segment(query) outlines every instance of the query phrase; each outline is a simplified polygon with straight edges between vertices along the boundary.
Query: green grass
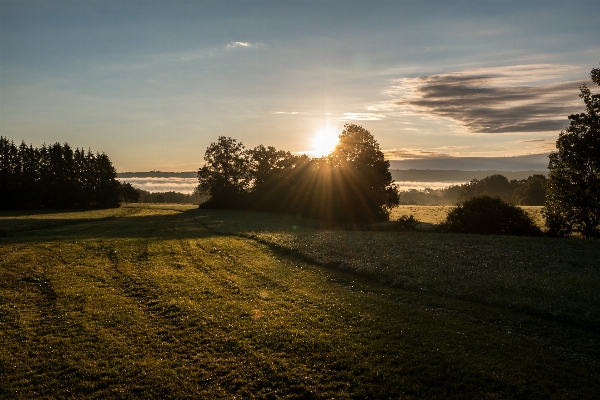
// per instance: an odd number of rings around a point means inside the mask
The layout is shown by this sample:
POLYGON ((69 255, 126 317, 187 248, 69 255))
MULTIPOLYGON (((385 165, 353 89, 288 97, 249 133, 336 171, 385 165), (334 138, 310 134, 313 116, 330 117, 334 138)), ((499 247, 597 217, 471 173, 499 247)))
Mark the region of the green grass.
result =
POLYGON ((13 398, 451 398, 597 398, 600 393, 598 315, 596 307, 581 313, 572 310, 598 301, 595 293, 588 293, 588 285, 598 287, 598 244, 593 241, 534 238, 492 238, 424 233, 318 231, 310 221, 261 213, 214 212, 164 206, 123 208, 98 215, 96 211, 78 213, 76 218, 48 217, 57 225, 9 231, 10 235, 0 238, 0 398, 13 398), (521 308, 492 299, 510 297, 505 286, 516 281, 497 271, 504 259, 507 276, 523 268, 525 291, 540 290, 541 296, 520 296, 527 307, 521 308), (475 290, 487 278, 491 301, 444 291, 461 277, 446 266, 452 259, 456 266, 466 263, 461 274, 475 290), (563 287, 555 290, 566 295, 556 316, 531 310, 555 310, 543 288, 555 273, 563 277, 563 287), (405 261, 367 272, 360 269, 370 258, 373 266, 385 259, 405 261), (554 251, 546 256, 548 272, 532 259, 544 251, 554 251), (399 272, 415 281, 387 281, 399 272), (459 243, 455 253, 437 259, 459 243), (516 245, 508 259, 501 254, 516 245), (487 254, 496 239, 496 253, 487 254), (475 246, 487 246, 479 253, 475 246), (482 270, 482 262, 492 265, 482 270))

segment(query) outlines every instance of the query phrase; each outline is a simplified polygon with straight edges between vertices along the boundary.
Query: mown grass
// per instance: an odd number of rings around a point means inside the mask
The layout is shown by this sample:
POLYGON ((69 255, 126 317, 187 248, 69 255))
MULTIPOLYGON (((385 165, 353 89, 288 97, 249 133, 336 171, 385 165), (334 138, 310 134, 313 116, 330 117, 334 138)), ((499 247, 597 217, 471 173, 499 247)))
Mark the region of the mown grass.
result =
MULTIPOLYGON (((321 256, 339 260, 341 251, 351 251, 343 257, 348 262, 358 253, 349 246, 336 248, 357 232, 317 231, 308 221, 266 214, 215 212, 179 209, 136 207, 97 219, 81 213, 76 222, 36 230, 12 231, 12 236, 0 238, 0 398, 401 398, 597 398, 600 391, 598 331, 581 323, 566 323, 563 319, 543 318, 529 313, 415 288, 390 287, 359 275, 307 261, 321 256), (316 246, 310 252, 276 240, 282 233, 312 238, 302 244, 316 246), (318 247, 315 239, 329 240, 332 234, 342 238, 318 247), (252 234, 256 239, 238 236, 252 234)), ((441 235, 422 233, 415 236, 393 233, 394 241, 430 249, 442 244, 441 235)), ((597 280, 597 272, 580 268, 581 280, 597 280)), ((576 301, 578 286, 568 280, 572 293, 564 302, 576 301)), ((526 238, 523 250, 536 247, 526 238)), ((368 249, 384 238, 376 235, 368 249)), ((581 264, 590 263, 586 255, 581 255, 581 264)), ((447 273, 441 262, 439 276, 447 273)), ((415 264, 427 257, 414 257, 415 264)), ((524 265, 530 259, 521 253, 524 265)))
POLYGON ((532 314, 570 322, 600 330, 600 293, 597 289, 600 282, 600 247, 597 242, 578 239, 529 238, 520 237, 446 234, 427 232, 392 232, 329 230, 316 229, 314 224, 303 224, 288 217, 256 213, 217 212, 206 211, 199 214, 201 221, 216 232, 235 234, 257 239, 321 265, 330 266, 373 278, 389 286, 438 294, 518 310, 532 314))

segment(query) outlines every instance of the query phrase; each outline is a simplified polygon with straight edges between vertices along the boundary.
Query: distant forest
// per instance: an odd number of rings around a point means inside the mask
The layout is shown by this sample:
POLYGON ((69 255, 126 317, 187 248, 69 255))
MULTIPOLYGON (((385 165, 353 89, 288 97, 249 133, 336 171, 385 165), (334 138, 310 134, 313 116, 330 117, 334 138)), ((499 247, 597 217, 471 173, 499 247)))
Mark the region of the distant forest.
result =
POLYGON ((494 175, 502 175, 511 180, 522 180, 534 175, 547 175, 549 171, 536 171, 532 170, 524 171, 510 171, 488 170, 432 170, 428 169, 424 170, 419 169, 399 170, 390 169, 392 177, 395 181, 433 182, 467 182, 476 179, 482 179, 494 175))
POLYGON ((442 189, 435 189, 427 188, 423 190, 418 190, 414 189, 400 192, 400 204, 431 205, 453 205, 458 202, 462 202, 474 196, 482 194, 486 194, 499 197, 506 202, 517 205, 536 206, 544 206, 546 194, 546 177, 541 174, 535 174, 525 179, 518 180, 514 179, 509 181, 507 177, 499 174, 495 174, 481 179, 472 179, 471 181, 461 185, 455 185, 442 189))
POLYGON ((139 194, 139 202, 146 203, 170 203, 193 204, 199 204, 207 200, 208 196, 200 194, 196 191, 190 194, 186 194, 179 192, 172 191, 162 192, 150 192, 142 189, 134 188, 139 194))
POLYGON ((89 150, 71 148, 68 143, 47 145, 36 148, 23 142, 18 146, 4 137, 0 137, 0 209, 70 208, 104 207, 118 207, 120 203, 121 184, 116 180, 116 171, 109 157, 103 153, 93 153, 89 150))

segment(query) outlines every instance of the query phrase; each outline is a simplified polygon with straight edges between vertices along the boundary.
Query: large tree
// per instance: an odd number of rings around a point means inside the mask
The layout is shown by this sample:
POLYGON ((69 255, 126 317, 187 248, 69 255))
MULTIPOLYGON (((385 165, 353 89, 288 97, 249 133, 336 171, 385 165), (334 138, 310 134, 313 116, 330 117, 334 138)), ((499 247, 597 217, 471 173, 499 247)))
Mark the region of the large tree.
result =
POLYGON ((372 134, 361 126, 347 123, 339 137, 339 143, 328 159, 331 163, 333 183, 333 196, 339 195, 341 197, 332 199, 334 207, 338 207, 338 211, 343 220, 353 222, 370 222, 388 219, 390 209, 399 204, 399 195, 389 170, 389 162, 384 159, 384 155, 372 134))
POLYGON ((219 208, 243 208, 245 204, 245 194, 250 183, 249 162, 248 155, 242 143, 230 137, 220 136, 217 141, 212 143, 207 149, 204 157, 205 165, 198 170, 199 187, 198 188, 201 193, 209 195, 210 199, 202 207, 219 208))
MULTIPOLYGON (((579 233, 588 238, 600 238, 600 94, 592 94, 585 84, 580 89, 580 96, 584 101, 586 109, 583 113, 569 115, 570 126, 561 132, 556 143, 557 151, 549 155, 549 176, 547 184, 546 201, 544 212, 547 228, 551 234, 561 236, 573 233, 579 233)), ((600 85, 600 68, 591 70, 591 78, 595 84, 600 85)))

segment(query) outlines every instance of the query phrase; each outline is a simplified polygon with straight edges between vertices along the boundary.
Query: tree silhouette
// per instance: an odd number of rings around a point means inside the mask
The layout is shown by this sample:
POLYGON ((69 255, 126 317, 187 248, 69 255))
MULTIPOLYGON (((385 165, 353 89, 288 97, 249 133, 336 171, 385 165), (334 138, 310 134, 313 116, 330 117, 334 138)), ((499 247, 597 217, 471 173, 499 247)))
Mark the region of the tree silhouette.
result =
POLYGON ((199 186, 199 190, 203 193, 210 195, 210 200, 202 205, 205 207, 218 208, 243 208, 245 205, 245 194, 250 182, 249 165, 248 156, 242 143, 229 137, 220 136, 217 141, 212 143, 206 150, 204 158, 205 164, 198 172, 199 186))
POLYGON ((339 138, 339 143, 329 157, 333 175, 333 203, 344 220, 352 222, 370 222, 388 219, 390 209, 399 204, 399 195, 397 189, 393 184, 393 180, 389 168, 389 162, 385 160, 378 143, 370 132, 360 126, 353 124, 346 124, 339 138))
POLYGON ((340 136, 340 144, 330 156, 316 159, 293 155, 289 152, 279 151, 272 147, 259 146, 247 152, 242 144, 231 138, 221 137, 207 148, 204 159, 206 164, 198 171, 199 190, 211 196, 201 207, 209 208, 252 209, 287 213, 319 219, 326 224, 354 223, 368 223, 388 219, 390 208, 399 203, 399 195, 393 183, 389 166, 373 136, 361 126, 348 124, 340 136))
POLYGON ((120 186, 116 178, 116 172, 109 158, 104 154, 95 154, 79 149, 73 150, 66 142, 63 146, 59 143, 35 148, 22 142, 19 148, 6 138, 0 136, 0 208, 65 208, 88 207, 115 207, 119 205, 119 196, 120 186))
POLYGON ((132 186, 130 182, 126 182, 122 184, 121 185, 121 195, 126 204, 129 202, 139 202, 140 198, 140 192, 132 186))
MULTIPOLYGON (((567 235, 571 233, 579 233, 588 238, 600 238, 600 94, 592 94, 585 84, 580 89, 580 96, 584 101, 586 108, 584 113, 569 115, 570 125, 560 133, 556 143, 556 152, 550 154, 548 167, 550 171, 547 185, 546 200, 544 214, 549 233, 559 236, 567 235)), ((596 68, 591 71, 591 78, 595 84, 600 85, 600 69, 596 68)))

